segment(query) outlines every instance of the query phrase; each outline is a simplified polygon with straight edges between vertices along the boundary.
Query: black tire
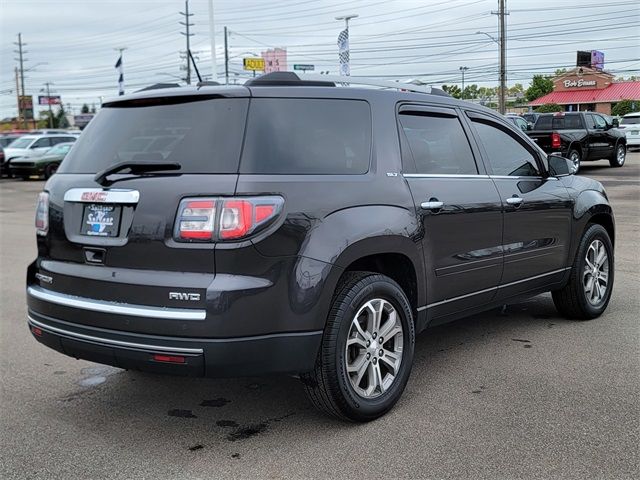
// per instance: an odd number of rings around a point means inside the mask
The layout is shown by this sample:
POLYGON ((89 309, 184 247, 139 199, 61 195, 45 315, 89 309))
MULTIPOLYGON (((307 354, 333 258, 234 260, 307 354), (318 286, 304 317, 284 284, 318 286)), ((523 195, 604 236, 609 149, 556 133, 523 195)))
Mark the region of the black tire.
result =
MULTIPOLYGON (((399 399, 407 383, 413 362, 415 339, 415 329, 411 306, 404 292, 396 282, 383 275, 365 272, 349 272, 344 276, 337 289, 327 321, 320 349, 314 371, 300 375, 308 397, 315 406, 326 413, 342 420, 361 422, 371 421, 387 413, 399 399), (357 393, 350 381, 346 361, 346 343, 353 320, 361 307, 372 299, 382 299, 392 305, 402 325, 402 352, 400 364, 395 378, 385 391, 374 398, 366 398, 357 393)), ((384 364, 382 359, 378 369, 384 364)))
POLYGON ((578 320, 589 320, 599 317, 607 307, 610 300, 614 282, 615 265, 611 240, 605 228, 597 224, 589 224, 582 238, 572 266, 570 278, 568 282, 562 289, 552 292, 552 297, 558 312, 566 318, 578 320), (586 260, 587 251, 594 240, 600 240, 604 246, 608 257, 608 278, 605 291, 601 301, 595 305, 588 300, 585 290, 585 276, 584 272, 587 265, 586 260))
POLYGON ((57 170, 59 165, 57 164, 53 164, 53 163, 47 165, 44 170, 44 178, 48 180, 51 176, 55 174, 57 170))
POLYGON ((580 170, 581 164, 581 154, 579 150, 575 149, 571 149, 568 154, 567 157, 569 159, 574 163, 575 168, 574 173, 576 173, 580 170))
POLYGON ((622 167, 624 165, 626 157, 626 146, 622 143, 618 143, 616 146, 612 155, 609 159, 610 166, 616 168, 622 167))
POLYGON ((25 181, 29 180, 30 176, 28 175, 20 175, 20 178, 24 181, 25 181))

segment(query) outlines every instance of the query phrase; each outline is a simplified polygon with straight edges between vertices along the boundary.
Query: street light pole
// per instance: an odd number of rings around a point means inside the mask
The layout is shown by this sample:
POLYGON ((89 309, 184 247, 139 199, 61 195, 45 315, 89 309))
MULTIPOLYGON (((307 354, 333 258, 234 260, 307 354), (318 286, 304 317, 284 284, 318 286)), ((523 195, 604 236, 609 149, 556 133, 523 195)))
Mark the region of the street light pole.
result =
POLYGON ((51 82, 47 82, 43 85, 45 85, 46 89, 47 102, 49 110, 49 128, 54 128, 53 125, 53 116, 51 103, 50 88, 51 82))
POLYGON ((461 99, 465 100, 464 99, 464 88, 465 90, 464 83, 465 72, 470 68, 465 66, 460 66, 459 69, 461 72, 462 76, 462 80, 461 99))

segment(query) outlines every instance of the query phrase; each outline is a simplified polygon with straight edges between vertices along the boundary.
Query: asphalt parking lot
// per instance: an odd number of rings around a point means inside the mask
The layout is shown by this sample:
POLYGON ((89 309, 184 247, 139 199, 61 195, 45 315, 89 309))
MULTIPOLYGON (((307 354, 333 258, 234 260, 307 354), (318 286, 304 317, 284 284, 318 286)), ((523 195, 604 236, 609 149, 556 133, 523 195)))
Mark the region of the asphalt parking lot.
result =
POLYGON ((24 281, 26 266, 35 258, 34 205, 43 181, 0 180, 0 409, 0 478, 98 479, 251 478, 449 478, 536 479, 540 478, 611 479, 640 478, 640 152, 630 153, 623 169, 610 169, 605 161, 585 165, 581 173, 603 181, 613 204, 617 222, 616 279, 612 301, 605 315, 591 322, 571 322, 557 316, 549 294, 425 332, 418 338, 414 370, 402 400, 388 416, 367 425, 352 425, 330 420, 310 407, 296 378, 192 379, 155 376, 70 359, 38 344, 27 331, 24 281))

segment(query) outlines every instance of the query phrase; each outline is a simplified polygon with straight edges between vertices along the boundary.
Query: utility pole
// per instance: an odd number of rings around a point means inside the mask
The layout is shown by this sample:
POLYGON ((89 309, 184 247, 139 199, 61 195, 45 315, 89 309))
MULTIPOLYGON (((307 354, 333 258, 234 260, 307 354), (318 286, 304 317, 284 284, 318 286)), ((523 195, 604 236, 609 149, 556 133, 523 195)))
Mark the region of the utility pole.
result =
POLYGON ((224 28, 224 42, 225 64, 225 84, 229 84, 229 65, 228 44, 228 30, 226 26, 224 28))
POLYGON ((22 111, 20 99, 19 75, 18 71, 18 67, 15 67, 14 70, 15 74, 16 90, 16 94, 18 109, 18 115, 17 119, 18 121, 18 125, 23 122, 22 121, 22 111))
POLYGON ((215 34, 214 15, 214 11, 213 0, 208 0, 209 22, 210 41, 211 49, 211 54, 212 76, 212 81, 217 81, 217 66, 216 53, 215 34))
POLYGON ((21 98, 25 96, 24 75, 24 61, 26 61, 23 55, 27 53, 24 49, 25 44, 22 41, 21 33, 18 33, 18 41, 13 43, 19 48, 13 51, 18 54, 18 58, 16 60, 19 62, 20 78, 19 109, 19 115, 22 119, 24 128, 26 128, 26 112, 22 105, 21 98))
POLYGON ((190 27, 195 24, 189 22, 189 17, 194 15, 189 13, 189 0, 185 0, 185 12, 178 12, 184 16, 185 22, 178 22, 182 25, 185 26, 186 32, 179 32, 186 37, 186 54, 187 66, 186 73, 186 82, 189 86, 191 83, 191 69, 190 46, 190 37, 194 35, 190 33, 190 27))
POLYGON ((51 82, 47 82, 44 84, 45 86, 47 98, 47 101, 49 109, 49 128, 54 128, 53 125, 53 115, 51 103, 50 88, 51 82))
POLYGON ((506 110, 506 104, 505 100, 506 94, 506 37, 505 16, 509 14, 505 9, 506 0, 498 0, 499 6, 498 12, 492 11, 492 14, 498 15, 499 19, 499 28, 500 34, 499 38, 500 56, 500 73, 499 78, 500 82, 499 91, 499 113, 504 114, 506 110))
POLYGON ((351 14, 347 15, 335 17, 336 20, 345 20, 345 30, 339 34, 338 39, 340 70, 341 74, 348 76, 350 75, 350 59, 349 36, 349 20, 358 17, 358 14, 351 14))
POLYGON ((462 77, 461 100, 462 98, 464 101, 464 88, 465 90, 464 83, 465 72, 470 68, 465 66, 460 66, 459 69, 461 71, 462 77))

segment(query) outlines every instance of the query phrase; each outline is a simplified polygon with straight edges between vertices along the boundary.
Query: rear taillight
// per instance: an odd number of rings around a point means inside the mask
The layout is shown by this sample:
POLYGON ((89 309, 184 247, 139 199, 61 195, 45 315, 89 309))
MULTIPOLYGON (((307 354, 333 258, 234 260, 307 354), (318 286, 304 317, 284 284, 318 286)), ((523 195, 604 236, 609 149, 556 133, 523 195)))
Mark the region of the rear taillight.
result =
POLYGON ((551 134, 551 148, 556 149, 562 148, 561 147, 561 139, 559 134, 555 132, 551 134))
POLYGON ((47 235, 49 227, 49 194, 46 192, 41 192, 38 197, 35 220, 36 233, 43 236, 47 235))
POLYGON ((242 239, 257 232, 273 223, 283 209, 284 199, 278 196, 265 196, 263 197, 204 198, 190 198, 182 200, 180 204, 175 230, 175 239, 179 241, 194 242, 233 241, 242 239))

